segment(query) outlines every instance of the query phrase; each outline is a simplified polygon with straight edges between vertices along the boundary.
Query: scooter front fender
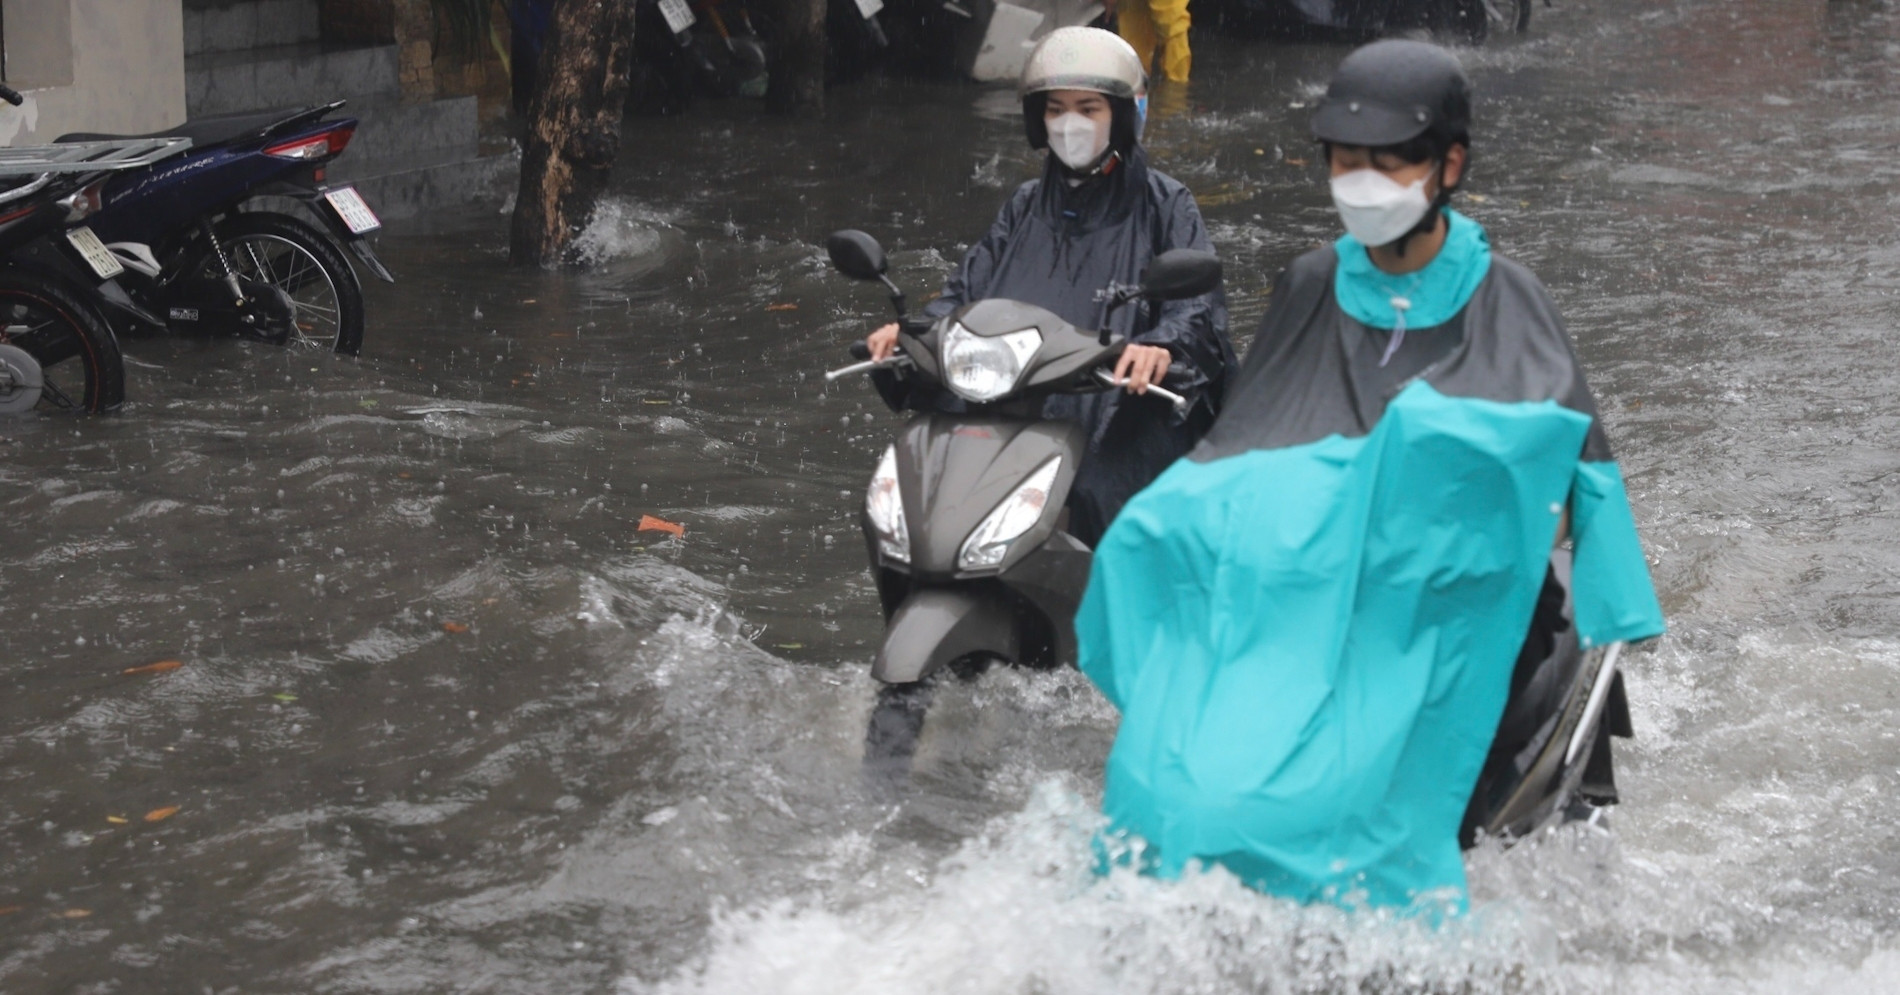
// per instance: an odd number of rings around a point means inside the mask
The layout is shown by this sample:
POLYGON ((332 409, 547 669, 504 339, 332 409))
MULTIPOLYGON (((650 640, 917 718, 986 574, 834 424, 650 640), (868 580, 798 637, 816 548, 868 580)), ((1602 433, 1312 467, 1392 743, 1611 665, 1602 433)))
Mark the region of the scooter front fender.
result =
POLYGON ((954 588, 926 588, 913 591, 890 618, 884 641, 872 667, 872 676, 882 682, 894 684, 921 681, 955 661, 970 655, 987 653, 1010 660, 1018 659, 1021 647, 1014 612, 1001 595, 977 588, 958 587, 954 588))

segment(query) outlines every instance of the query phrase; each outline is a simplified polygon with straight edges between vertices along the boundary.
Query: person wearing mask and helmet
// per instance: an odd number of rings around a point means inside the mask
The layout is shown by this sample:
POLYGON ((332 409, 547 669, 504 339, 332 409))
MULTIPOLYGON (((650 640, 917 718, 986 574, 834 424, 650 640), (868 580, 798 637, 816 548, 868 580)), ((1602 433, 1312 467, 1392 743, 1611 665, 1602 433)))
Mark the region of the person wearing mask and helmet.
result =
MULTIPOLYGON (((1303 901, 1458 911, 1465 903, 1460 843, 1473 832, 1472 812, 1497 803, 1484 786, 1515 761, 1501 721, 1513 691, 1551 652, 1555 634, 1585 649, 1656 637, 1664 625, 1623 485, 1593 399, 1553 300, 1531 271, 1494 253, 1482 226, 1449 207, 1471 164, 1470 85, 1455 56, 1427 42, 1386 40, 1357 49, 1340 64, 1311 122, 1329 167, 1331 196, 1347 234, 1287 266, 1216 424, 1194 451, 1128 504, 1097 550, 1090 586, 1076 618, 1080 666, 1123 713, 1106 774, 1104 806, 1115 828, 1143 841, 1140 865, 1170 876, 1197 859, 1221 863, 1255 888, 1303 901), (1569 607, 1551 564, 1570 562, 1569 607)), ((1555 754, 1580 775, 1584 801, 1613 801, 1607 737, 1597 734, 1592 754, 1555 754)), ((1629 735, 1619 676, 1598 729, 1629 735)), ((1551 779, 1552 807, 1576 797, 1551 779)))
MULTIPOLYGON (((1072 26, 1051 32, 1032 50, 1021 78, 1023 118, 1029 145, 1048 152, 1042 176, 1020 186, 923 314, 933 320, 984 298, 1009 298, 1046 308, 1082 329, 1098 329, 1104 320, 1103 288, 1137 284, 1152 258, 1172 248, 1212 249, 1194 198, 1184 185, 1150 167, 1140 142, 1145 104, 1145 76, 1133 50, 1111 31, 1072 26)), ((1218 289, 1200 297, 1117 309, 1109 318, 1110 329, 1130 342, 1113 370, 1127 390, 1051 397, 1044 415, 1078 421, 1088 431, 1088 446, 1069 499, 1069 533, 1093 546, 1126 500, 1192 447, 1218 412, 1225 381, 1236 360, 1227 336, 1225 298, 1218 289), (1169 385, 1195 402, 1184 416, 1159 400, 1139 397, 1172 367, 1178 368, 1169 385)), ((875 374, 880 391, 894 408, 953 409, 962 402, 945 391, 924 391, 888 372, 875 374)), ((886 358, 896 349, 898 325, 889 323, 866 339, 874 360, 886 358)))

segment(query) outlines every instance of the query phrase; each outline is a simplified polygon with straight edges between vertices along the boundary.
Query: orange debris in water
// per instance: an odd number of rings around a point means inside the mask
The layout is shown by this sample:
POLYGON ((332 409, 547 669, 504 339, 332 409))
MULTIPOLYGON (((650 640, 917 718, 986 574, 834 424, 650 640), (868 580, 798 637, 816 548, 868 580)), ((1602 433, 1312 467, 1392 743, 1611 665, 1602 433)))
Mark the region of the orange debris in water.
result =
POLYGON ((180 806, 167 806, 149 811, 143 817, 145 822, 157 822, 168 818, 180 811, 180 806))
POLYGON ((160 661, 149 664, 127 668, 121 672, 126 675, 149 674, 161 673, 178 669, 183 666, 182 661, 173 659, 160 661))
POLYGON ((636 531, 656 531, 669 533, 677 537, 683 537, 685 529, 683 525, 643 514, 638 524, 636 531))

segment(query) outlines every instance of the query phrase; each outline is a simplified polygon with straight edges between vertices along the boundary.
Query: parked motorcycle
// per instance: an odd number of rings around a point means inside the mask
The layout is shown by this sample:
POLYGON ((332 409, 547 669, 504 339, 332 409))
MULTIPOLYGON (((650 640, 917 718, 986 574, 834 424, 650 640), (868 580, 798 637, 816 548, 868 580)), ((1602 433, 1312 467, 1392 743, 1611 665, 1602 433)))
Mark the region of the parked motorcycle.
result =
MULTIPOLYGON (((0 149, 0 231, 0 414, 17 414, 40 408, 92 412, 113 410, 124 400, 124 371, 119 345, 101 311, 108 309, 150 318, 115 281, 124 269, 85 222, 98 211, 103 188, 115 170, 139 169, 182 152, 190 142, 175 138, 0 149)), ((17 105, 23 101, 18 93, 0 83, 0 98, 17 105)))
POLYGON ((365 238, 382 227, 379 218, 353 186, 327 183, 327 165, 345 150, 359 123, 353 117, 330 118, 345 102, 339 101, 317 108, 204 117, 146 137, 78 133, 62 136, 58 142, 180 137, 192 140, 189 154, 109 178, 91 223, 127 271, 125 282, 133 297, 171 331, 238 335, 270 342, 354 354, 360 349, 365 321, 362 289, 344 249, 381 280, 394 281, 365 238), (286 213, 259 208, 258 198, 287 198, 302 203, 324 228, 286 213))
POLYGON ((1474 44, 1483 42, 1491 32, 1506 31, 1522 33, 1528 29, 1534 0, 1221 0, 1215 14, 1225 23, 1265 30, 1313 32, 1363 37, 1422 30, 1462 38, 1474 44))
MULTIPOLYGON (((1127 341, 1104 332, 1084 331, 1045 309, 1001 298, 976 302, 934 322, 905 318, 904 295, 886 277, 887 260, 875 240, 860 231, 842 231, 828 241, 832 262, 847 277, 886 282, 903 323, 896 354, 886 360, 861 362, 827 374, 827 380, 887 369, 927 387, 948 389, 966 403, 964 413, 918 413, 883 454, 870 483, 861 523, 888 627, 871 672, 883 685, 867 736, 867 762, 906 763, 923 721, 931 679, 946 668, 969 669, 996 659, 1033 666, 1071 664, 1076 656, 1071 621, 1087 582, 1092 552, 1062 528, 1062 512, 1087 442, 1078 424, 1042 417, 1043 401, 1052 394, 1094 392, 1118 387, 1111 372, 1127 341)), ((1155 258, 1139 288, 1106 288, 1106 310, 1142 300, 1184 299, 1205 293, 1220 284, 1220 263, 1211 253, 1174 249, 1155 258)), ((1189 400, 1161 385, 1148 392, 1185 410, 1189 400)))
POLYGON ((669 114, 682 112, 695 97, 763 97, 768 81, 767 51, 745 0, 639 0, 635 9, 635 77, 632 85, 638 108, 652 113, 669 114))
MULTIPOLYGON (((1063 530, 1061 513, 1086 443, 1079 425, 1041 417, 1045 397, 1119 387, 1110 371, 1127 343, 1107 333, 1084 331, 1045 309, 1000 298, 975 302, 932 322, 907 318, 904 293, 889 280, 885 255, 872 237, 849 229, 831 235, 827 250, 836 269, 854 279, 883 282, 901 319, 897 353, 872 362, 860 342, 853 349, 863 361, 825 374, 828 382, 853 374, 890 371, 926 387, 947 389, 965 402, 962 413, 924 412, 913 416, 877 462, 860 520, 887 627, 871 672, 882 685, 866 732, 866 770, 887 779, 907 772, 923 724, 933 679, 945 670, 970 672, 993 660, 1039 666, 1071 665, 1077 656, 1072 622, 1090 577, 1093 551, 1063 530)), ((1537 629, 1549 640, 1522 654, 1489 759, 1475 787, 1461 840, 1468 846, 1480 834, 1516 839, 1555 821, 1594 811, 1591 804, 1609 800, 1609 735, 1629 735, 1629 719, 1618 670, 1623 643, 1583 652, 1570 622, 1568 553, 1553 557, 1552 576, 1564 597, 1540 606, 1537 629)), ((1105 306, 1195 297, 1220 285, 1220 263, 1211 253, 1174 249, 1155 258, 1138 287, 1104 288, 1105 306)), ((1184 410, 1189 400, 1161 386, 1148 391, 1184 410)))

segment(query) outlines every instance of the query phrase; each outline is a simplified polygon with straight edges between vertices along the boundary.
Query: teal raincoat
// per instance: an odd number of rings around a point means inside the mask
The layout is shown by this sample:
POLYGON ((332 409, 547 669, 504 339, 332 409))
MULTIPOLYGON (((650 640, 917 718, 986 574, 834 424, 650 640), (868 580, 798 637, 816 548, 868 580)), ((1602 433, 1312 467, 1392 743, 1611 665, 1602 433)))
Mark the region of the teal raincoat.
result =
POLYGON ((1077 622, 1081 666, 1123 714, 1109 760, 1104 805, 1115 829, 1142 841, 1145 867, 1172 876, 1192 861, 1221 863, 1257 889, 1302 900, 1394 906, 1464 901, 1458 826, 1492 741, 1565 509, 1575 543, 1574 618, 1584 645, 1657 636, 1664 628, 1619 474, 1570 342, 1548 293, 1526 269, 1492 254, 1477 224, 1454 213, 1446 247, 1417 278, 1386 278, 1351 237, 1297 259, 1284 274, 1219 420, 1197 449, 1130 501, 1102 541, 1077 622))

